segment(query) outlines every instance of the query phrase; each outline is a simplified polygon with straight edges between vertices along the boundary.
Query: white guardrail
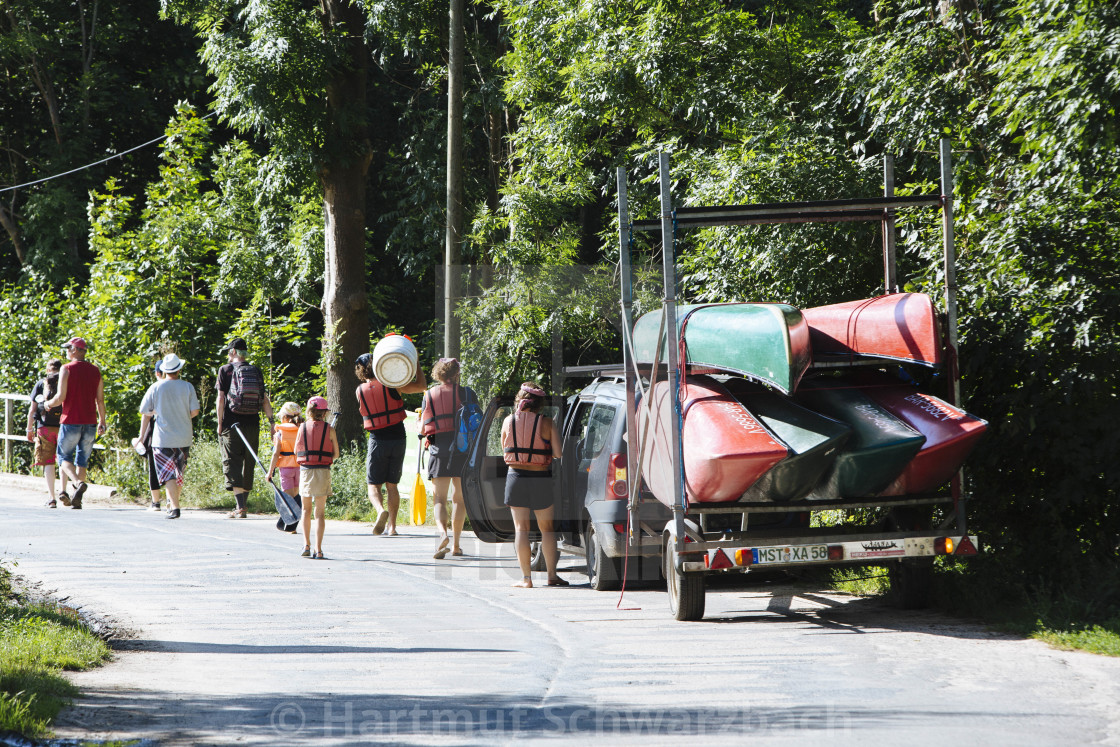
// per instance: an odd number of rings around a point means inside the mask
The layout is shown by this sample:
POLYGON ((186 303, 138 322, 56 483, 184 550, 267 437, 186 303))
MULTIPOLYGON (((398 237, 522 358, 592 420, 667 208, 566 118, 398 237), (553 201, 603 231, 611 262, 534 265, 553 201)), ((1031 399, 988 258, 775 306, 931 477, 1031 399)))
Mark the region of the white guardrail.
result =
MULTIPOLYGON (((26 425, 27 413, 30 402, 30 396, 22 394, 0 393, 0 397, 3 401, 3 432, 0 436, 3 441, 3 471, 10 472, 12 467, 13 444, 23 444, 30 448, 34 445, 26 439, 26 425)), ((102 444, 94 444, 94 449, 107 449, 102 444)), ((111 448, 119 458, 122 449, 111 448)))

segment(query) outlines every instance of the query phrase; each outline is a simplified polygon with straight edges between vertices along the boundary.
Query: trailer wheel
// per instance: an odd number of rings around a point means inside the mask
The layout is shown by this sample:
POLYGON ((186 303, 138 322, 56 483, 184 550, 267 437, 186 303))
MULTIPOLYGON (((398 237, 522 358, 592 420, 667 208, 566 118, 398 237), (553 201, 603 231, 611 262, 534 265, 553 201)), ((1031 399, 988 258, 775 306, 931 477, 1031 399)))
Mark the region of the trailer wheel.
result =
POLYGON ((531 571, 543 572, 547 570, 542 541, 538 541, 531 543, 531 560, 530 567, 531 571))
POLYGON ((663 565, 670 606, 675 618, 682 621, 695 621, 703 618, 705 606, 705 584, 703 575, 694 573, 683 573, 677 569, 676 541, 670 537, 666 543, 663 558, 663 565))
POLYGON ((918 562, 905 560, 891 564, 888 570, 890 587, 889 597, 893 605, 899 608, 909 610, 925 609, 929 605, 932 588, 933 568, 932 559, 924 559, 918 562))
POLYGON ((599 542, 593 521, 588 520, 584 530, 583 544, 585 549, 586 569, 590 587, 597 591, 611 591, 619 589, 622 575, 621 565, 617 559, 609 557, 605 554, 599 542))

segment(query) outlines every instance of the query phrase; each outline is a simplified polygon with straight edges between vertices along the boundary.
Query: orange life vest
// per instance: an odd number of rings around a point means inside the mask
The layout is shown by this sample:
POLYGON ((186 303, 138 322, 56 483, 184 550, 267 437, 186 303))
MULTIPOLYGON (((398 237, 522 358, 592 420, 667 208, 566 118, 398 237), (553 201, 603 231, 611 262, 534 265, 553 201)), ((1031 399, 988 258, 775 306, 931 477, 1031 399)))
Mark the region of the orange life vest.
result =
POLYGON ((461 402, 459 387, 455 385, 440 384, 433 387, 426 392, 423 402, 420 431, 422 435, 432 435, 438 433, 449 432, 454 429, 456 414, 461 402))
POLYGON ((540 431, 541 414, 537 413, 531 421, 527 413, 521 413, 520 418, 517 413, 511 416, 512 422, 508 429, 502 428, 502 438, 503 456, 505 463, 514 467, 535 465, 546 466, 550 465, 553 458, 551 442, 543 438, 540 431))
POLYGON ((298 466, 296 455, 296 439, 299 427, 297 424, 289 422, 281 422, 277 424, 277 434, 280 438, 279 451, 279 457, 277 461, 277 468, 294 468, 298 466))
POLYGON ((299 425, 295 445, 295 452, 296 460, 300 466, 309 467, 329 466, 333 461, 333 446, 329 437, 330 426, 327 422, 310 420, 299 425))
POLYGON ((403 400, 396 389, 385 386, 377 381, 371 381, 361 385, 358 389, 359 403, 359 410, 362 416, 365 430, 372 431, 384 428, 404 421, 406 416, 403 400))

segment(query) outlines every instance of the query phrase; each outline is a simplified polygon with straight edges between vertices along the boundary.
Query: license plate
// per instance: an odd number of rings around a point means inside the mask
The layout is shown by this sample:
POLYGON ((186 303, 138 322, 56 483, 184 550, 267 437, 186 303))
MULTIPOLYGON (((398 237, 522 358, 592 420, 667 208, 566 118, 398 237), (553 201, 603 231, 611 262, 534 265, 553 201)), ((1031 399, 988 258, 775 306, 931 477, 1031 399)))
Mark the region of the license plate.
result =
POLYGON ((753 564, 785 564, 824 561, 828 559, 827 545, 801 545, 799 546, 777 546, 752 549, 753 564))

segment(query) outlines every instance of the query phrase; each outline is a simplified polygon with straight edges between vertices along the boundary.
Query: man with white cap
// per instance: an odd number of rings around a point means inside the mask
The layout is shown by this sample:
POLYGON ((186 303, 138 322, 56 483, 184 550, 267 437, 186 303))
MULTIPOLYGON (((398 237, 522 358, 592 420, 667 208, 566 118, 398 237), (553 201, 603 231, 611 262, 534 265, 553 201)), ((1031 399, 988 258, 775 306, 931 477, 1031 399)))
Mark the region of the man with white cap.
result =
POLYGON ((168 353, 159 364, 165 378, 152 384, 145 394, 140 405, 142 441, 149 428, 154 426, 151 447, 156 470, 156 482, 166 489, 170 506, 166 518, 175 519, 180 517, 179 498, 190 447, 193 442, 193 418, 198 415, 200 406, 196 391, 192 384, 181 379, 180 375, 185 362, 173 353, 168 353))
POLYGON ((71 505, 72 509, 81 509, 83 496, 87 488, 85 477, 95 438, 105 433, 107 422, 102 376, 99 368, 85 360, 88 345, 82 337, 73 337, 63 345, 70 362, 62 367, 57 394, 44 405, 49 409, 62 406, 56 456, 64 482, 60 498, 65 504, 67 480, 74 491, 71 505))

